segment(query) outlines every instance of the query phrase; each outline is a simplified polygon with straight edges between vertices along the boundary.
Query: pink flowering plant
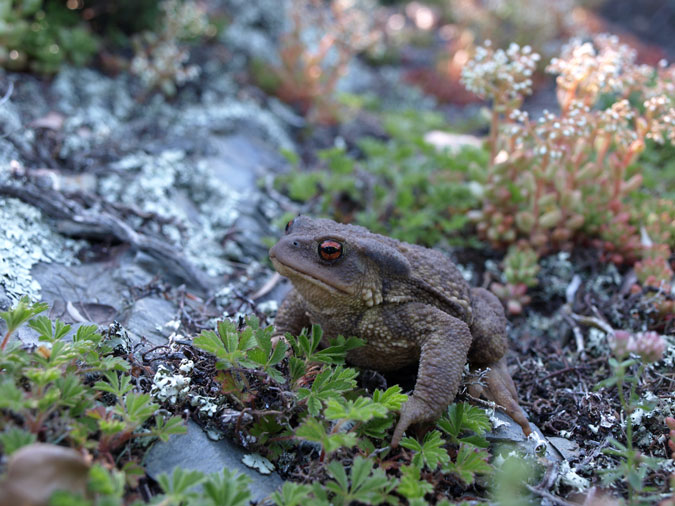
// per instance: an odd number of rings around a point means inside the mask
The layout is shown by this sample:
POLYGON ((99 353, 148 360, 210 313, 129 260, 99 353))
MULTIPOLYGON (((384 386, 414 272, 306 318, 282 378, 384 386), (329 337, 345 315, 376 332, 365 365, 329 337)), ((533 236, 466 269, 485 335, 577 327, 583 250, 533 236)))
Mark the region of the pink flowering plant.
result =
POLYGON ((636 447, 633 440, 634 413, 639 409, 650 412, 654 407, 640 400, 637 389, 644 375, 646 368, 662 359, 666 348, 666 342, 662 336, 652 331, 633 334, 623 330, 616 330, 610 342, 610 346, 614 356, 609 359, 609 364, 612 370, 611 376, 597 385, 596 390, 616 386, 623 413, 625 445, 614 438, 610 438, 611 448, 605 449, 603 453, 621 458, 621 462, 617 467, 604 470, 603 479, 608 485, 618 480, 626 480, 628 486, 629 504, 637 504, 647 499, 648 490, 644 485, 645 478, 649 470, 657 469, 660 460, 643 455, 636 447), (635 374, 630 373, 638 366, 635 374))
MULTIPOLYGON (((570 250, 575 244, 591 242, 602 251, 602 258, 618 263, 641 260, 644 248, 639 229, 645 219, 636 215, 628 195, 641 187, 643 179, 639 166, 639 157, 648 140, 662 143, 675 141, 675 65, 655 67, 636 64, 634 50, 620 43, 615 36, 599 35, 591 43, 572 40, 546 69, 555 75, 560 113, 545 111, 541 118, 533 120, 520 107, 524 99, 532 90, 532 75, 539 57, 527 46, 511 45, 508 50, 493 49, 489 43, 477 50, 476 55, 464 68, 463 81, 470 91, 492 101, 492 118, 489 139, 490 160, 485 177, 482 207, 472 214, 479 235, 496 247, 506 247, 520 240, 526 241, 536 254, 529 260, 536 264, 538 256, 560 250, 570 250)), ((651 220, 650 228, 656 236, 652 241, 670 237, 672 225, 669 214, 657 213, 651 220)), ((522 286, 513 285, 512 297, 501 295, 504 300, 522 299, 522 286)), ((519 249, 510 249, 504 264, 510 263, 509 256, 519 254, 519 249)))

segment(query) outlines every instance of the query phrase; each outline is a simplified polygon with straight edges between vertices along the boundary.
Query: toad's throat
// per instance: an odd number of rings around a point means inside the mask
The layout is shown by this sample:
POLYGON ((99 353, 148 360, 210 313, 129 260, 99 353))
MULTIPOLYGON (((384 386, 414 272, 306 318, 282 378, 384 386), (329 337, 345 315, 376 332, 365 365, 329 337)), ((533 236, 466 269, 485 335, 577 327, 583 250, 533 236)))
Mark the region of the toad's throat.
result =
POLYGON ((275 268, 281 275, 293 280, 295 278, 300 278, 303 280, 313 284, 326 291, 331 292, 339 292, 346 295, 353 295, 353 291, 347 286, 339 286, 333 281, 329 282, 321 277, 319 273, 310 273, 291 263, 283 263, 278 257, 270 256, 270 258, 275 268))

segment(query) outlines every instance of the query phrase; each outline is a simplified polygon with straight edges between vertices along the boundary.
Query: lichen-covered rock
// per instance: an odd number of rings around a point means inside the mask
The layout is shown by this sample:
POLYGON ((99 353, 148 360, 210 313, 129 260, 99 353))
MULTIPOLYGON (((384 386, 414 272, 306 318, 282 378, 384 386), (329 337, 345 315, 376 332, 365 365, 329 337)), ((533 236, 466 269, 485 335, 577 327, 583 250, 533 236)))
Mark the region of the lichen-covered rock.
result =
POLYGON ((0 229, 0 285, 4 288, 7 295, 12 301, 16 301, 25 294, 35 301, 40 298, 41 287, 38 281, 31 277, 31 268, 39 262, 56 262, 66 264, 76 263, 75 252, 83 246, 83 242, 66 238, 55 232, 46 221, 39 210, 16 199, 0 197, 0 221, 3 225, 0 229))

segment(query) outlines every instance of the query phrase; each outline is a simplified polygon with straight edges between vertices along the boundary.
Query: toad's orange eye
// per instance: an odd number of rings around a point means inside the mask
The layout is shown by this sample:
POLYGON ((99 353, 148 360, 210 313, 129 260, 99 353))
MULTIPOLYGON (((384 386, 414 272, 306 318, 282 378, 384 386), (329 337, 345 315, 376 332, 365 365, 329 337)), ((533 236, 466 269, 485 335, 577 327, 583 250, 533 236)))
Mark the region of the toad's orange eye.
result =
POLYGON ((288 232, 293 223, 294 220, 292 219, 289 221, 288 221, 285 227, 285 232, 288 232))
POLYGON ((320 244, 318 249, 320 257, 324 260, 333 261, 331 260, 336 260, 341 257, 342 253, 342 244, 336 241, 332 240, 325 240, 320 244))

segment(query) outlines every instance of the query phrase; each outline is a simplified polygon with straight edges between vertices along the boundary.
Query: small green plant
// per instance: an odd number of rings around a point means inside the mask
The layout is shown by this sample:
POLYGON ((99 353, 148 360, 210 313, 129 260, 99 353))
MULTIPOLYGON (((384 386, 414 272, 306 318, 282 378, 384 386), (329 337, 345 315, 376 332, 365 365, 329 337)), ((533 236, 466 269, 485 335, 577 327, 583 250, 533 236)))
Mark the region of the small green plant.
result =
POLYGON ((457 151, 439 150, 424 139, 425 134, 432 130, 446 128, 444 121, 436 114, 405 111, 384 114, 384 127, 391 136, 390 140, 363 139, 359 144, 364 158, 358 159, 341 148, 332 148, 318 153, 323 165, 318 171, 307 172, 297 169, 276 179, 277 186, 288 193, 293 200, 315 202, 321 210, 339 221, 355 221, 375 232, 387 234, 409 242, 433 245, 446 241, 452 244, 477 244, 466 233, 470 219, 467 213, 478 205, 478 199, 470 180, 482 180, 488 157, 484 149, 465 147, 457 151))
POLYGON ((89 61, 97 51, 99 43, 77 12, 78 8, 70 8, 71 3, 57 0, 1 0, 0 5, 0 66, 13 70, 30 70, 34 72, 49 74, 56 72, 67 61, 82 66, 89 61))
MULTIPOLYGON (((193 341, 195 346, 216 356, 215 368, 234 378, 223 390, 227 398, 255 415, 251 421, 238 427, 261 439, 259 450, 274 461, 287 452, 296 452, 302 441, 312 444, 318 453, 317 472, 325 473, 326 479, 319 485, 287 484, 272 497, 277 504, 297 504, 308 502, 346 504, 356 501, 368 504, 391 502, 396 493, 421 502, 431 483, 425 482, 414 488, 409 477, 400 477, 381 466, 380 453, 384 458, 391 450, 387 448, 398 411, 407 398, 398 385, 374 390, 370 396, 357 387, 357 370, 343 365, 347 352, 363 344, 360 339, 339 337, 321 350, 322 332, 317 325, 295 337, 288 334, 276 344, 277 348, 271 345, 272 327, 261 328, 257 319, 249 318, 244 329, 238 329, 233 323, 219 322, 215 331, 205 331, 193 341), (257 382, 273 384, 286 390, 283 410, 262 409, 257 382), (345 458, 352 455, 352 466, 345 465, 345 458), (291 349, 294 355, 285 357, 291 349)), ((490 473, 484 435, 490 424, 483 410, 464 404, 452 405, 437 425, 450 439, 444 439, 439 430, 430 431, 421 442, 409 437, 403 439, 400 446, 411 450, 410 464, 419 471, 426 469, 455 476, 467 486, 473 484, 476 474, 490 473)))
POLYGON ((523 311, 523 307, 530 303, 530 296, 526 293, 528 288, 538 284, 537 275, 539 268, 538 262, 539 256, 526 242, 522 241, 515 245, 510 246, 503 261, 504 267, 504 283, 493 283, 489 289, 505 303, 507 310, 510 314, 519 314, 523 311))
POLYGON ((186 43, 201 38, 214 36, 217 32, 216 27, 209 23, 205 10, 201 4, 192 0, 163 0, 160 5, 161 16, 154 31, 145 31, 134 37, 133 42, 135 53, 130 65, 130 71, 140 77, 147 91, 159 90, 169 96, 175 94, 178 87, 197 78, 201 69, 196 65, 188 63, 190 53, 186 43))
POLYGON ((131 451, 134 441, 144 438, 167 440, 170 435, 185 432, 182 418, 160 413, 159 406, 148 394, 140 391, 132 384, 130 372, 132 366, 125 354, 120 352, 115 328, 100 334, 95 325, 82 325, 75 330, 59 320, 52 321, 41 314, 48 306, 41 303, 33 304, 25 297, 11 309, 0 314, 8 327, 0 354, 0 442, 3 454, 10 455, 36 442, 55 444, 80 449, 91 458, 90 478, 94 491, 100 490, 102 496, 120 497, 126 480, 132 480, 137 459, 131 451), (26 347, 15 341, 9 341, 9 337, 25 323, 38 334, 38 346, 26 347), (127 455, 118 468, 115 463, 122 454, 127 455))
POLYGON ((605 453, 619 458, 619 465, 603 471, 603 481, 607 484, 618 482, 624 483, 628 491, 628 500, 630 505, 642 504, 654 498, 649 498, 649 489, 644 486, 645 477, 649 471, 658 468, 661 459, 644 455, 635 446, 633 430, 634 421, 633 414, 638 408, 645 411, 651 411, 653 406, 641 400, 637 392, 637 387, 648 365, 661 359, 666 347, 664 339, 657 332, 646 332, 633 335, 623 330, 615 331, 611 344, 614 356, 609 359, 612 375, 597 385, 596 390, 616 386, 623 415, 625 444, 611 437, 610 442, 611 448, 605 449, 605 453))

